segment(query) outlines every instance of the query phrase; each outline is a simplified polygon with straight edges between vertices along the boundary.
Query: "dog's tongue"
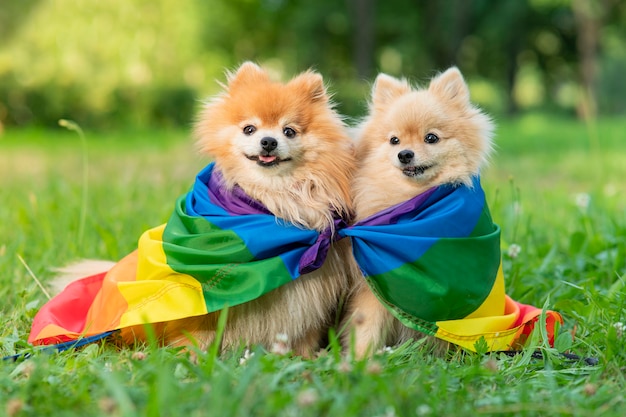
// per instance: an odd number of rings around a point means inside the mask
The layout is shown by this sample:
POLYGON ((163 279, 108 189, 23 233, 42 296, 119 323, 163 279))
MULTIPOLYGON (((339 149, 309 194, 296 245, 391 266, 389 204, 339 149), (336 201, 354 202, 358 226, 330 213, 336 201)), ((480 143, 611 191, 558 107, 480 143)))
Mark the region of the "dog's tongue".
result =
POLYGON ((276 156, 272 155, 267 156, 259 155, 259 160, 265 163, 269 163, 274 162, 277 158, 276 156))

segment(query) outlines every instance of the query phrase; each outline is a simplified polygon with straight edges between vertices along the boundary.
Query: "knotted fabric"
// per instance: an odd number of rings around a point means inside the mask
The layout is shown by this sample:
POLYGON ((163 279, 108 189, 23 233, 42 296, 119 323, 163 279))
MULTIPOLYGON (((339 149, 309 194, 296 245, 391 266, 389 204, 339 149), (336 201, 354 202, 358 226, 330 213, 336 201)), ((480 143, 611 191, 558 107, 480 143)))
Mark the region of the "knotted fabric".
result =
POLYGON ((29 341, 37 345, 64 342, 80 337, 140 324, 166 321, 204 314, 253 300, 321 266, 325 258, 334 234, 334 228, 322 232, 298 227, 274 216, 259 202, 246 195, 240 188, 226 189, 221 174, 211 164, 198 175, 191 191, 178 199, 173 213, 166 224, 146 231, 139 239, 138 249, 125 257, 107 272, 76 281, 42 307, 34 319, 29 341))
MULTIPOLYGON (((491 350, 506 350, 523 343, 541 313, 540 309, 515 302, 506 295, 501 265, 500 242, 500 229, 492 220, 478 176, 474 177, 471 185, 444 185, 433 188, 409 200, 389 208, 340 231, 340 236, 351 237, 354 256, 370 288, 386 308, 407 327, 432 335, 472 350, 479 339, 484 338, 491 350)), ((547 312, 547 326, 552 339, 554 331, 554 322, 562 320, 557 313, 547 312)))

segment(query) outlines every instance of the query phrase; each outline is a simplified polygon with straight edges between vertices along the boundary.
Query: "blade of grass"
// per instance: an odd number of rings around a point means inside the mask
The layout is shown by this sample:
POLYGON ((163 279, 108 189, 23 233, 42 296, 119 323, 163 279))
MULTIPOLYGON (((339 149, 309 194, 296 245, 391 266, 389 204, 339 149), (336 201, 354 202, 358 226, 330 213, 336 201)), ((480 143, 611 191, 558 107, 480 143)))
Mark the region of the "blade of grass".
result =
POLYGON ((208 353, 206 361, 205 368, 208 374, 212 373, 219 354, 223 336, 225 329, 227 321, 228 315, 228 307, 221 310, 218 320, 216 332, 214 341, 210 346, 207 353, 208 353))
POLYGON ((18 253, 17 256, 19 260, 26 269, 29 274, 39 287, 47 298, 51 300, 51 296, 45 288, 40 281, 35 275, 31 269, 24 260, 18 253))
POLYGON ((77 247, 81 249, 83 241, 85 227, 88 197, 88 161, 87 142, 83 131, 78 124, 70 120, 60 119, 59 121, 59 125, 69 130, 77 133, 81 141, 82 149, 82 195, 81 208, 77 241, 77 247))

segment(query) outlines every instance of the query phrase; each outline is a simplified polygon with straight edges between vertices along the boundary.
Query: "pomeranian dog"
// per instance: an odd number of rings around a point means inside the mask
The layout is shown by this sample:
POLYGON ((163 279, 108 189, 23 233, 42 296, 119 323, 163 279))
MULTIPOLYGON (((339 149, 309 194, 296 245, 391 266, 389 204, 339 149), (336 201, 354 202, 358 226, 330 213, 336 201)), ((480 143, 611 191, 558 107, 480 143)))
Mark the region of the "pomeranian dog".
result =
MULTIPOLYGON (((320 74, 312 71, 304 72, 286 83, 272 81, 267 72, 255 64, 247 62, 229 75, 223 92, 206 103, 200 112, 194 131, 200 152, 215 161, 215 170, 221 171, 226 188, 240 187, 250 197, 260 202, 279 219, 300 227, 321 232, 334 225, 336 216, 347 218, 352 212, 350 184, 355 165, 353 142, 342 119, 334 109, 320 74)), ((309 356, 318 350, 335 318, 338 306, 349 289, 350 274, 345 270, 350 250, 349 243, 342 241, 332 245, 322 267, 249 302, 230 308, 221 344, 222 349, 237 347, 241 344, 258 344, 270 349, 278 341, 283 350, 302 356, 309 356)), ((189 346, 193 344, 204 350, 214 341, 220 310, 206 315, 154 324, 154 331, 163 344, 171 346, 189 346)), ((121 330, 124 341, 146 340, 142 325, 121 330)), ((86 275, 85 268, 78 267, 79 274, 86 275)))
MULTIPOLYGON (((435 186, 446 184, 472 184, 472 178, 487 161, 492 149, 493 124, 489 118, 470 103, 469 90, 459 70, 453 67, 431 80, 428 88, 413 89, 406 80, 400 80, 384 74, 378 75, 373 86, 369 113, 357 129, 357 155, 358 165, 353 182, 353 199, 356 221, 362 220, 380 211, 410 199, 435 186)), ((344 322, 343 342, 345 347, 354 339, 354 352, 359 357, 364 357, 387 345, 393 345, 424 336, 402 325, 377 299, 360 275, 355 280, 348 300, 344 322)))

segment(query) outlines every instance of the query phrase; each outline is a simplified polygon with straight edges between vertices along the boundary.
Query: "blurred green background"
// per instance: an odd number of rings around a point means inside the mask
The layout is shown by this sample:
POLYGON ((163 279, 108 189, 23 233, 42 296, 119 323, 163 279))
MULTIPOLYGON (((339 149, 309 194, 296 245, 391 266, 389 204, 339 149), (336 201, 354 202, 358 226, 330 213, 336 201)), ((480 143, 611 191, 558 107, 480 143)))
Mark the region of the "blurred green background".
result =
POLYGON ((626 114, 626 2, 619 0, 452 0, 430 1, 390 0, 131 0, 0 0, 0 128, 34 125, 55 127, 59 118, 69 118, 90 129, 108 129, 129 126, 189 126, 200 99, 217 92, 225 70, 232 69, 245 60, 254 60, 284 79, 310 67, 323 73, 343 114, 354 117, 363 115, 371 81, 379 71, 421 82, 451 65, 458 65, 469 82, 474 101, 493 114, 501 116, 538 111, 585 117, 626 114))

